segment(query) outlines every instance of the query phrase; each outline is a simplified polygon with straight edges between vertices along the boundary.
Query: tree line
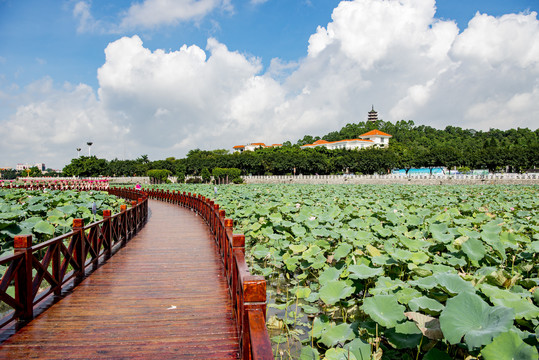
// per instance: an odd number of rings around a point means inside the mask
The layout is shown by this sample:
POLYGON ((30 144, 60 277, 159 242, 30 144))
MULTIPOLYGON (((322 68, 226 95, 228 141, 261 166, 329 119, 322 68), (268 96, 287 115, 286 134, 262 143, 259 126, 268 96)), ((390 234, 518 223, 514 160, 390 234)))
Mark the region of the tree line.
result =
POLYGON ((385 174, 394 169, 405 169, 425 167, 446 167, 450 169, 484 169, 492 172, 499 171, 524 172, 539 166, 539 129, 533 131, 526 128, 480 131, 449 126, 442 130, 423 125, 416 126, 412 121, 400 121, 393 123, 380 120, 376 122, 361 122, 354 124, 348 124, 338 131, 331 132, 321 137, 306 135, 294 144, 286 141, 281 148, 265 148, 249 151, 231 153, 227 150, 192 150, 183 158, 169 157, 163 160, 150 161, 146 154, 134 160, 123 160, 115 159, 110 161, 93 156, 74 158, 63 170, 63 176, 146 176, 149 170, 168 170, 171 175, 183 178, 190 175, 201 176, 205 168, 210 174, 216 168, 226 169, 235 168, 240 169, 242 175, 331 174, 351 173, 360 174, 385 174), (374 128, 392 135, 388 148, 370 148, 359 150, 329 150, 323 147, 303 149, 299 146, 321 139, 332 141, 356 138, 374 128))
POLYGON ((411 121, 401 121, 393 123, 380 120, 376 122, 360 122, 356 124, 348 124, 338 131, 332 132, 321 137, 305 136, 294 144, 286 141, 281 148, 262 148, 257 150, 231 153, 226 149, 204 150, 196 149, 189 151, 185 158, 178 159, 170 157, 163 160, 151 161, 144 155, 135 160, 108 160, 82 157, 75 159, 63 169, 66 176, 92 176, 97 174, 109 176, 125 176, 146 175, 148 170, 157 169, 169 170, 172 175, 190 175, 201 176, 205 168, 210 172, 217 168, 239 168, 243 175, 327 174, 353 173, 360 174, 385 174, 394 169, 405 169, 425 167, 441 167, 467 169, 485 169, 491 172, 500 171, 523 172, 537 167, 539 158, 539 130, 532 131, 526 128, 510 129, 505 131, 494 129, 485 132, 449 126, 442 130, 423 125, 417 126, 411 121), (321 139, 332 141, 355 138, 373 129, 377 129, 393 136, 388 148, 370 148, 359 150, 329 150, 323 147, 303 149, 299 146, 321 139))

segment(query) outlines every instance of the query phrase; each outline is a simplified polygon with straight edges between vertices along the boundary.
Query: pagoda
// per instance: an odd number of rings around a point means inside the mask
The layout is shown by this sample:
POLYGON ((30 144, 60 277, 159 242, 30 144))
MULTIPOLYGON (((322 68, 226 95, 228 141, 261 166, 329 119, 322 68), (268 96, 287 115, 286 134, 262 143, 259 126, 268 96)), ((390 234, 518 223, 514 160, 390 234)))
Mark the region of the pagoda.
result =
POLYGON ((368 122, 374 122, 378 121, 378 113, 374 110, 374 106, 372 106, 372 110, 368 112, 368 122))

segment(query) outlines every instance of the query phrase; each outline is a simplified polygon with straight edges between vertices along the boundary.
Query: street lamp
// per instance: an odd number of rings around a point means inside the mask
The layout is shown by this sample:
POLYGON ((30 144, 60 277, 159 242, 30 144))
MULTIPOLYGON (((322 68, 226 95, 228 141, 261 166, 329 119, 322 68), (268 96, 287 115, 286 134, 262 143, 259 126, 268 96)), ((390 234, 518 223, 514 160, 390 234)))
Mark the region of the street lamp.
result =
POLYGON ((87 142, 87 143, 89 150, 89 157, 91 157, 91 147, 93 143, 94 142, 87 142))
POLYGON ((80 156, 80 154, 81 148, 76 148, 78 156, 79 158, 80 156))

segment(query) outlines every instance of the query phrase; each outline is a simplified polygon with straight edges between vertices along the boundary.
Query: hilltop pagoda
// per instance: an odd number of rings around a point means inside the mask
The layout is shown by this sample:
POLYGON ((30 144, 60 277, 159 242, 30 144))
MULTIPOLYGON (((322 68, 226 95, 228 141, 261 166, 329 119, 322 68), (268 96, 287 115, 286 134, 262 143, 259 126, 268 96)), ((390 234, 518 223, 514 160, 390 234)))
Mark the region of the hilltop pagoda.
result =
POLYGON ((378 113, 375 111, 373 106, 372 105, 372 110, 368 112, 368 122, 374 122, 378 121, 378 113))

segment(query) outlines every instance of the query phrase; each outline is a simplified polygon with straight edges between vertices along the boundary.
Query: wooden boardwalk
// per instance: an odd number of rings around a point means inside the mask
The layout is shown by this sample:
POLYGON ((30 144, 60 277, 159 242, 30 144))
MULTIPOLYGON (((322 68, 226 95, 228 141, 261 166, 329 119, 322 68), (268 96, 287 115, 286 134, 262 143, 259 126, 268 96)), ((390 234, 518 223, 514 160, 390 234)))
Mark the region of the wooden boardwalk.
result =
POLYGON ((122 249, 74 289, 72 293, 51 307, 0 345, 0 359, 7 359, 149 359, 154 360, 177 359, 237 359, 239 343, 232 314, 232 305, 227 288, 222 261, 207 226, 199 216, 187 209, 164 202, 150 200, 151 216, 146 226, 122 249))

